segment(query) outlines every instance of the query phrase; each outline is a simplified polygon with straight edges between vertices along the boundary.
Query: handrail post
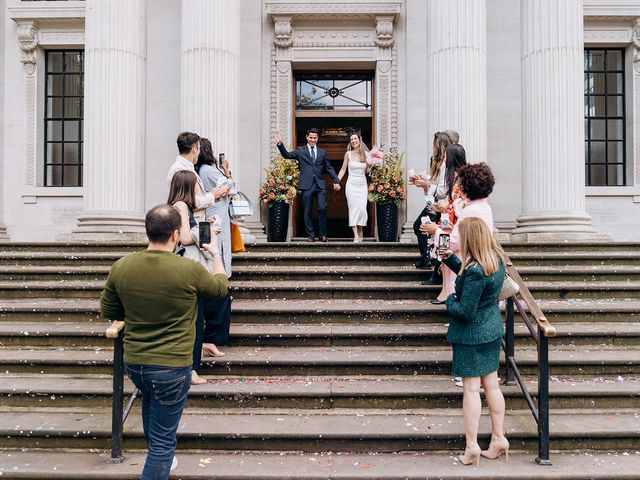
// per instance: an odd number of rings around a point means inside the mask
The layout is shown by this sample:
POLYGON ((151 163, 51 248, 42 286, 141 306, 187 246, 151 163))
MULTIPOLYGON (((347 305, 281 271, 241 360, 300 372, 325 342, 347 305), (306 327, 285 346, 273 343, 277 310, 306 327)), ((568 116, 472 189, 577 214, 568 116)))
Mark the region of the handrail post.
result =
POLYGON ((548 340, 543 331, 539 330, 538 355, 538 456, 535 461, 541 465, 552 465, 549 456, 549 451, 550 447, 549 440, 549 369, 548 340))
POLYGON ((506 360, 505 364, 506 370, 506 378, 504 382, 505 385, 513 385, 516 383, 514 371, 508 359, 514 359, 515 355, 515 345, 514 322, 515 309, 513 297, 509 297, 506 301, 506 314, 505 331, 506 329, 505 338, 505 352, 506 360))
POLYGON ((123 412, 124 390, 124 383, 123 336, 121 332, 114 340, 113 375, 112 423, 111 456, 110 463, 121 463, 124 461, 123 450, 123 412))

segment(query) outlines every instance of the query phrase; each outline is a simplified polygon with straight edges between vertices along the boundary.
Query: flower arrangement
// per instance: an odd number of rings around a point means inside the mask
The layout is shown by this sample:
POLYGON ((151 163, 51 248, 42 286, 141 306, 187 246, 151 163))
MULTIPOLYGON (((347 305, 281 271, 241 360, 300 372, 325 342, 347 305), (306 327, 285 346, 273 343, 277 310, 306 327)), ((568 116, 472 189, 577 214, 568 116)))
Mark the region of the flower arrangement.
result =
POLYGON ((293 161, 288 161, 279 155, 272 160, 270 165, 266 170, 266 181, 261 184, 259 191, 259 201, 263 204, 271 207, 274 202, 281 201, 291 205, 297 194, 297 186, 300 174, 299 168, 297 162, 293 161))
POLYGON ((406 197, 406 193, 403 176, 404 170, 401 166, 404 154, 399 154, 396 149, 392 148, 383 153, 380 149, 378 149, 383 155, 383 160, 380 166, 373 168, 371 174, 371 181, 368 188, 369 192, 368 197, 369 201, 376 203, 394 202, 398 206, 402 204, 406 197))
POLYGON ((384 154, 382 150, 377 146, 373 146, 371 150, 367 154, 366 159, 366 163, 373 168, 377 168, 381 167, 384 163, 384 154))

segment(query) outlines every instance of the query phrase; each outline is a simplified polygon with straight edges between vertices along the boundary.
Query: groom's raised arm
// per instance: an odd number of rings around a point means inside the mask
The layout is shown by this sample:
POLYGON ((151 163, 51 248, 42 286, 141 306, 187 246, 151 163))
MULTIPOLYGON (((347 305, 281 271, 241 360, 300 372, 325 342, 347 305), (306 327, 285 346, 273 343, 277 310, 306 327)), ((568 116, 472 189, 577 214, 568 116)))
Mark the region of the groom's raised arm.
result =
POLYGON ((293 159, 298 160, 298 153, 294 151, 295 152, 290 152, 285 148, 283 144, 282 137, 279 131, 276 131, 274 135, 275 140, 279 151, 282 156, 287 159, 293 159))

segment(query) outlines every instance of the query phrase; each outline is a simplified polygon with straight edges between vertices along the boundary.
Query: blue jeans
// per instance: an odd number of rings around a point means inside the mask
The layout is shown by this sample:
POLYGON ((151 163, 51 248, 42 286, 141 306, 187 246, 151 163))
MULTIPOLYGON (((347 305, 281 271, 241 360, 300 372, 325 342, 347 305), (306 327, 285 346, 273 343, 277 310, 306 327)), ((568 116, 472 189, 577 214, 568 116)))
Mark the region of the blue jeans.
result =
POLYGON ((163 480, 168 479, 176 443, 176 433, 183 411, 191 381, 191 367, 180 368, 160 366, 125 364, 125 371, 136 387, 139 389, 142 401, 142 416, 144 433, 148 448, 148 452, 141 480, 163 480))

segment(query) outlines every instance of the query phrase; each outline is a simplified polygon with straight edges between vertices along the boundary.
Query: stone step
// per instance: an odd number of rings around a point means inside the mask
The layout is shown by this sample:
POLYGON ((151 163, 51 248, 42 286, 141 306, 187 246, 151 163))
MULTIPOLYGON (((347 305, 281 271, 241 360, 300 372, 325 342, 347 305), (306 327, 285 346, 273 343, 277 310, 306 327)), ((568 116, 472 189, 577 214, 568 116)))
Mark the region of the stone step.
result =
MULTIPOLYGON (((434 452, 363 453, 341 452, 306 453, 294 452, 178 452, 178 465, 173 475, 183 480, 209 480, 213 478, 220 480, 281 480, 285 479, 308 480, 423 480, 428 477, 443 480, 459 480, 463 478, 482 480, 573 480, 578 468, 581 477, 596 480, 635 480, 640 469, 640 454, 634 450, 610 452, 576 453, 555 453, 551 454, 552 466, 542 466, 535 464, 535 452, 510 452, 508 463, 503 458, 494 461, 482 459, 479 468, 464 466, 457 461, 457 455, 463 453, 460 447, 460 451, 434 452)), ((108 451, 86 452, 72 452, 58 449, 51 451, 30 451, 10 450, 0 452, 0 471, 5 479, 99 480, 138 480, 145 461, 145 452, 125 451, 126 459, 122 464, 110 464, 108 451)))
POLYGON ((128 252, 109 249, 85 252, 60 252, 55 250, 39 252, 21 251, 16 251, 0 252, 0 265, 5 266, 59 266, 61 270, 73 266, 109 266, 128 252))
MULTIPOLYGON (((226 356, 217 358, 204 358, 201 371, 203 375, 270 376, 301 375, 401 375, 434 374, 449 375, 451 367, 451 351, 448 346, 438 347, 294 347, 225 347, 226 356)), ((9 374, 37 373, 46 374, 109 374, 112 370, 112 350, 105 348, 86 349, 44 348, 11 348, 5 347, 0 358, 0 369, 9 374)), ((582 345, 566 345, 551 351, 549 355, 552 375, 626 375, 640 373, 640 348, 618 346, 609 349, 592 344, 588 349, 582 345)), ((537 374, 537 354, 534 349, 522 347, 517 349, 516 358, 521 374, 537 374)))
MULTIPOLYGON (((192 386, 189 395, 188 407, 215 411, 221 409, 271 408, 290 409, 337 409, 341 408, 374 409, 437 409, 460 408, 463 391, 449 376, 418 375, 407 377, 398 376, 368 377, 361 376, 343 377, 292 376, 286 377, 244 377, 222 376, 206 377, 209 384, 192 386)), ((87 376, 39 375, 3 375, 0 387, 0 405, 4 408, 14 407, 51 408, 110 408, 112 399, 112 379, 108 376, 87 376)), ((567 377, 555 377, 550 384, 551 405, 556 409, 573 409, 596 408, 605 409, 636 408, 640 396, 640 378, 632 376, 615 378, 567 377)), ((528 409, 519 385, 501 385, 507 409, 528 409)), ((533 376, 527 382, 527 387, 532 396, 536 398, 537 382, 533 376)), ((125 388, 127 396, 132 392, 133 387, 127 378, 125 388)), ((140 404, 134 406, 138 412, 140 404)))
MULTIPOLYGON (((342 265, 320 266, 263 266, 248 265, 234 267, 233 278, 235 282, 239 282, 255 280, 277 282, 284 281, 306 281, 311 280, 334 281, 380 281, 391 280, 417 283, 431 275, 431 271, 419 270, 410 265, 396 267, 391 269, 387 266, 352 266, 342 265)), ((601 265, 597 266, 589 265, 585 266, 525 266, 517 269, 525 282, 534 281, 544 281, 557 283, 583 281, 640 281, 640 266, 601 265)), ((0 282, 45 281, 104 281, 108 274, 110 267, 106 265, 98 266, 70 266, 63 268, 59 266, 23 266, 0 266, 0 282)))
MULTIPOLYGON (((456 409, 391 412, 387 410, 371 411, 364 415, 359 412, 339 409, 326 411, 313 410, 290 412, 246 409, 242 412, 186 409, 178 429, 178 451, 191 449, 212 450, 288 451, 323 452, 331 451, 378 452, 457 450, 464 446, 462 412, 456 409)), ((94 409, 70 412, 53 410, 37 411, 11 409, 0 411, 0 448, 90 448, 107 449, 110 443, 111 425, 111 412, 94 409)), ((602 413, 592 410, 576 412, 553 410, 550 415, 551 430, 550 439, 554 450, 583 450, 640 449, 640 418, 636 412, 615 409, 602 413)), ((537 427, 530 411, 508 411, 505 417, 505 425, 512 450, 532 450, 537 446, 537 427)), ((140 415, 132 415, 124 425, 124 449, 145 448, 140 415)), ((480 423, 479 442, 486 446, 490 436, 489 415, 483 415, 480 423)))
MULTIPOLYGON (((232 323, 230 345, 235 346, 372 346, 429 346, 446 345, 447 324, 442 323, 378 324, 372 323, 337 324, 333 323, 321 324, 265 323, 232 323)), ((113 341, 104 336, 109 322, 42 322, 0 322, 0 347, 62 347, 66 348, 81 347, 87 348, 112 346, 113 341)), ((622 323, 599 323, 589 322, 577 323, 565 322, 556 324, 557 336, 551 341, 550 349, 563 345, 640 346, 640 322, 622 323)), ((517 344, 532 346, 534 341, 524 323, 517 322, 515 332, 517 344)))
MULTIPOLYGON (((373 323, 400 324, 423 323, 448 323, 448 317, 444 305, 432 305, 428 300, 356 300, 326 300, 318 299, 298 300, 234 299, 232 306, 234 323, 271 324, 277 323, 314 324, 366 324, 373 323)), ((16 299, 0 299, 0 322, 26 323, 31 322, 96 322, 103 324, 99 317, 99 299, 67 298, 16 299)), ((540 300, 539 305, 551 323, 570 322, 620 323, 640 321, 640 300, 623 298, 599 300, 586 299, 540 300)))

